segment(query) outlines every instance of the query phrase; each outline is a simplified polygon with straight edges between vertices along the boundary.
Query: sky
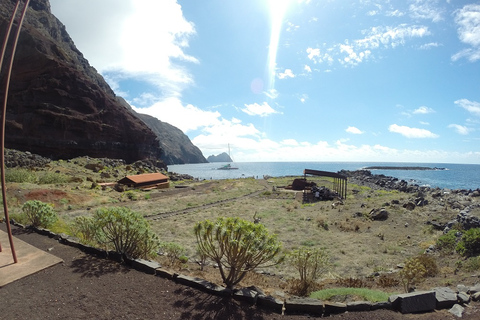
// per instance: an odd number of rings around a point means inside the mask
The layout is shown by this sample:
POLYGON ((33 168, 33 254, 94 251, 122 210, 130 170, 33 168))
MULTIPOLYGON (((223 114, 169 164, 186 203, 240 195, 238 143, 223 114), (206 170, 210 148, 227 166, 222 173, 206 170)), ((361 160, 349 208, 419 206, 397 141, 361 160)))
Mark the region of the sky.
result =
POLYGON ((77 47, 110 85, 117 95, 126 99, 136 111, 151 115, 182 130, 206 157, 231 150, 231 156, 237 162, 264 161, 320 161, 458 163, 480 164, 480 1, 434 0, 235 0, 50 0, 52 13, 63 23, 77 47))

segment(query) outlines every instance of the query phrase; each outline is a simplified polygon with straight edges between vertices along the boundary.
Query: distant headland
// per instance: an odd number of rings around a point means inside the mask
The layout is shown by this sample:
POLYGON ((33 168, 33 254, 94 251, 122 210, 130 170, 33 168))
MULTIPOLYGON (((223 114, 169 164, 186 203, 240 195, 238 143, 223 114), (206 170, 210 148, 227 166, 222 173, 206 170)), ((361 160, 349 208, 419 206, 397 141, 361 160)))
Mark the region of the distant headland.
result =
POLYGON ((362 169, 371 170, 448 170, 445 168, 433 167, 411 166, 369 166, 362 169))

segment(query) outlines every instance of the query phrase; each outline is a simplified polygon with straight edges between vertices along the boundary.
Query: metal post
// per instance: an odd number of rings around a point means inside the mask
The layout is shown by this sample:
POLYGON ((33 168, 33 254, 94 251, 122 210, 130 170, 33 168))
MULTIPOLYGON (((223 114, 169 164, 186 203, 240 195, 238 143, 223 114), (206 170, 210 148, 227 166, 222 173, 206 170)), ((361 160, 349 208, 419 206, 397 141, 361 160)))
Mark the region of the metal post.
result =
MULTIPOLYGON (((5 218, 6 222, 8 235, 14 263, 18 262, 15 251, 10 223, 9 219, 7 201, 6 193, 5 170, 5 131, 6 113, 10 81, 14 58, 19 37, 22 25, 30 0, 26 0, 20 18, 15 36, 10 59, 10 62, 6 78, 6 83, 4 92, 4 96, 2 118, 1 145, 0 147, 1 151, 0 159, 1 161, 1 178, 2 194, 5 218)), ((20 0, 18 0, 8 29, 2 49, 1 61, 3 62, 7 44, 10 34, 14 19, 18 10, 20 0)))

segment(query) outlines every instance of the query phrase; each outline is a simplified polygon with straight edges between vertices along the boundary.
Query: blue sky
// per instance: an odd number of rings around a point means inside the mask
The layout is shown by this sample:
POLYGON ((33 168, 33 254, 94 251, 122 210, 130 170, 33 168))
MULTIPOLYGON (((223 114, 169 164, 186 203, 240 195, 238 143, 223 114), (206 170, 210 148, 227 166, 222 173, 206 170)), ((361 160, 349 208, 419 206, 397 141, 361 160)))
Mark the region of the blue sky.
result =
POLYGON ((50 0, 52 11, 64 24, 79 50, 104 77, 117 94, 125 98, 138 112, 150 114, 181 129, 206 156, 227 151, 230 144, 234 161, 388 161, 399 162, 480 163, 480 1, 410 0, 403 1, 337 0, 183 0, 50 0))

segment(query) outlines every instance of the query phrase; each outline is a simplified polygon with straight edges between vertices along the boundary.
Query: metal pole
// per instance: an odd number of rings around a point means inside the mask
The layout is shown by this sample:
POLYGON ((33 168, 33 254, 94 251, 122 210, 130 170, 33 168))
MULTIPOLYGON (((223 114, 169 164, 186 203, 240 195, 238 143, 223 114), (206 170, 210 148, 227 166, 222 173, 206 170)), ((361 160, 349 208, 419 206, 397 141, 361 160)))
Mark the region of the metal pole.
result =
MULTIPOLYGON (((2 118, 1 145, 0 144, 1 154, 1 179, 2 193, 3 203, 8 235, 14 263, 18 262, 15 251, 14 246, 11 228, 9 219, 7 201, 6 193, 5 170, 5 131, 6 113, 10 81, 14 58, 19 37, 24 18, 29 4, 30 0, 26 0, 20 18, 15 36, 10 59, 10 62, 7 74, 4 95, 2 118)), ((20 2, 20 0, 18 0, 14 13, 11 21, 13 22, 15 16, 20 2)), ((8 40, 9 35, 7 35, 4 45, 6 47, 8 40)), ((4 57, 3 52, 2 53, 2 62, 4 57)), ((8 28, 11 30, 11 27, 8 28)))
MULTIPOLYGON (((5 34, 4 40, 2 45, 2 49, 0 55, 0 72, 1 72, 3 64, 3 62, 6 50, 8 39, 9 39, 14 20, 18 10, 20 2, 18 1, 17 1, 8 26, 7 30, 5 34)), ((0 252, 2 252, 1 242, 0 244, 0 252)), ((2 120, 3 118, 3 112, 2 114, 2 120)))

